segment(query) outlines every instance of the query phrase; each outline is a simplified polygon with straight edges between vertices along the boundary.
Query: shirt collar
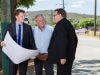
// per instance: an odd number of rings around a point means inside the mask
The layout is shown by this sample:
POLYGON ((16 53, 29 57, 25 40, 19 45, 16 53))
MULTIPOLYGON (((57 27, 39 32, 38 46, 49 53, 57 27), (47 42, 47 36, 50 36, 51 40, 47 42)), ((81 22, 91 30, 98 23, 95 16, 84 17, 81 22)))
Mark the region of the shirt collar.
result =
POLYGON ((37 28, 42 32, 46 29, 46 25, 45 25, 42 31, 41 30, 37 25, 37 28))
POLYGON ((23 25, 23 23, 19 22, 16 21, 16 25, 23 25))

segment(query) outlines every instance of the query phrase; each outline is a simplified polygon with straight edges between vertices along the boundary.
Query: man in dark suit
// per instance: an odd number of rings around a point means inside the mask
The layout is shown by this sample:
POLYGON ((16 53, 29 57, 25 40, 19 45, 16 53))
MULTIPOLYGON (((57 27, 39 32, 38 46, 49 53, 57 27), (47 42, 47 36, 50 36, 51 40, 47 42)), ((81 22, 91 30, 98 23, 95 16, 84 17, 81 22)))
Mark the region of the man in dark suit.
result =
MULTIPOLYGON (((31 26, 28 25, 24 23, 25 15, 25 11, 20 9, 18 9, 15 11, 15 15, 16 21, 15 22, 8 25, 8 30, 11 36, 16 43, 25 48, 30 49, 36 49, 34 40, 32 32, 31 26)), ((17 71, 19 68, 19 75, 26 75, 27 70, 28 60, 23 62, 19 64, 14 64, 9 58, 9 66, 10 74, 8 75, 17 75, 17 71)))
POLYGON ((71 71, 73 62, 75 58, 75 54, 77 45, 77 41, 78 41, 75 31, 72 25, 66 18, 66 13, 64 9, 60 8, 61 9, 56 9, 54 12, 54 19, 56 23, 56 24, 52 38, 51 43, 49 47, 48 55, 48 59, 50 63, 57 63, 57 75, 71 75, 71 71))

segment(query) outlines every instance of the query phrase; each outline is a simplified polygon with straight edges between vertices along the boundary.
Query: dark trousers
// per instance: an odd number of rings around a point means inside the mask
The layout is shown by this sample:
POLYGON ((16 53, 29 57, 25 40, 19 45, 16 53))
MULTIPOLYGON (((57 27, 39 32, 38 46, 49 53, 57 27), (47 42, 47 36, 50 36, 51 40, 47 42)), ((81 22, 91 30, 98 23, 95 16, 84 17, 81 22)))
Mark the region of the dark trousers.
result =
POLYGON ((54 65, 47 62, 49 61, 44 61, 37 59, 36 58, 34 62, 35 64, 35 75, 43 75, 43 67, 44 67, 46 75, 54 75, 53 66, 54 65))
POLYGON ((26 75, 27 69, 28 61, 23 62, 19 64, 14 64, 10 59, 9 61, 9 67, 10 75, 17 75, 17 70, 19 70, 19 75, 26 75))
POLYGON ((71 75, 72 67, 73 61, 69 61, 71 62, 67 62, 63 65, 59 63, 57 65, 57 75, 71 75))

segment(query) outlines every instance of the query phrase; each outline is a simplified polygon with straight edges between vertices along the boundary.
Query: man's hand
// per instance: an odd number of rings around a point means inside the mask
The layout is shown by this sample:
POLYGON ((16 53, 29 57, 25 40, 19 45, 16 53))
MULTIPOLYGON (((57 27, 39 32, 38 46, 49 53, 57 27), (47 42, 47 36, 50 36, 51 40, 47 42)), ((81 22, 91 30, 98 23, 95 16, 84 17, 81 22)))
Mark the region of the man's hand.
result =
POLYGON ((37 56, 39 59, 40 60, 47 60, 48 56, 48 54, 46 53, 42 54, 40 54, 37 56))
POLYGON ((47 54, 43 54, 43 59, 41 59, 46 61, 48 58, 48 54, 46 53, 47 54))
POLYGON ((66 59, 60 59, 60 62, 63 66, 66 62, 66 59))
POLYGON ((1 43, 2 48, 3 46, 7 46, 6 45, 3 40, 1 43))

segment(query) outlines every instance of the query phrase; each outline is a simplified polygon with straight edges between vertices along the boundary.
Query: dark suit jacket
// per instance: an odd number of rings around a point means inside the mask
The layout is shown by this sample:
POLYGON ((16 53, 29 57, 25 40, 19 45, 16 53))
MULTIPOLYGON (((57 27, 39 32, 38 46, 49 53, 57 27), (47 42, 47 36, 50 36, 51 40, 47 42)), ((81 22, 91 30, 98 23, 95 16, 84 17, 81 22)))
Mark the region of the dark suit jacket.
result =
POLYGON ((78 39, 77 38, 75 31, 71 23, 65 18, 64 18, 56 24, 53 34, 50 45, 48 51, 48 58, 49 62, 51 62, 55 63, 59 62, 59 59, 63 59, 63 58, 68 60, 69 61, 73 61, 75 59, 75 55, 77 44, 78 39))
MULTIPOLYGON (((28 24, 23 23, 23 36, 22 43, 22 47, 29 49, 36 49, 36 48, 33 36, 31 26, 27 25, 28 24)), ((12 23, 8 25, 8 29, 7 29, 9 32, 14 41, 17 42, 16 35, 16 24, 14 23, 12 23)))

